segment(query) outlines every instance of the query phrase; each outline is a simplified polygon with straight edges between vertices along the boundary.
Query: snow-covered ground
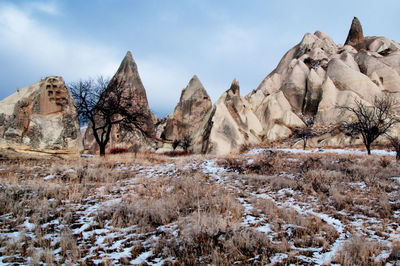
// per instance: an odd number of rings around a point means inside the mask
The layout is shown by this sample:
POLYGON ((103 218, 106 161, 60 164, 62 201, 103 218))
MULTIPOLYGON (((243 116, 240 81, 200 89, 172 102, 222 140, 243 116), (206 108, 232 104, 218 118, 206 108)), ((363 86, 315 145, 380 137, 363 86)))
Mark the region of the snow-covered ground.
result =
MULTIPOLYGON (((365 155, 367 155, 367 153, 368 152, 357 149, 343 149, 321 148, 304 149, 294 148, 275 148, 267 149, 259 148, 257 149, 253 149, 246 153, 246 155, 253 155, 261 153, 266 150, 277 151, 287 152, 294 153, 307 153, 305 154, 314 153, 320 153, 325 154, 323 153, 344 154, 365 155)), ((395 156, 397 152, 393 151, 383 150, 378 149, 380 150, 371 150, 371 154, 373 155, 384 156, 395 156)))
MULTIPOLYGON (((307 174, 314 178, 332 173, 335 178, 340 170, 347 174, 346 169, 334 170, 335 162, 329 161, 333 167, 318 173, 319 169, 297 170, 287 165, 278 168, 275 164, 306 165, 308 153, 329 156, 330 152, 341 156, 350 153, 358 155, 365 153, 352 150, 326 150, 274 149, 288 154, 272 162, 279 172, 257 173, 254 167, 265 150, 257 149, 236 157, 237 161, 247 165, 245 170, 229 168, 221 158, 204 158, 197 156, 180 159, 163 159, 153 163, 140 164, 133 160, 115 161, 112 166, 104 166, 100 163, 90 163, 97 158, 86 158, 88 163, 83 166, 78 164, 65 166, 63 170, 43 164, 23 166, 1 165, 0 191, 3 202, 9 197, 19 197, 11 191, 24 191, 24 200, 39 198, 40 206, 32 206, 27 202, 7 213, 0 211, 0 264, 22 264, 42 262, 99 264, 106 262, 114 264, 140 264, 161 265, 166 262, 173 262, 180 259, 159 246, 179 238, 186 232, 185 217, 173 218, 155 226, 136 223, 128 207, 144 204, 143 208, 150 208, 145 203, 145 195, 153 195, 162 199, 157 204, 165 204, 173 195, 167 194, 180 186, 183 178, 198 178, 212 189, 224 189, 241 207, 241 217, 235 227, 254 229, 269 240, 269 258, 256 253, 247 259, 247 263, 259 261, 273 265, 295 263, 325 265, 334 262, 346 242, 356 235, 380 245, 379 253, 372 259, 392 265, 400 261, 395 259, 389 260, 393 243, 400 239, 400 205, 399 194, 400 182, 398 166, 394 160, 387 166, 382 166, 382 172, 392 168, 387 175, 374 176, 375 180, 361 176, 365 173, 353 168, 350 174, 361 175, 346 183, 332 179, 336 186, 326 191, 317 184, 306 181, 307 174), (93 175, 94 179, 105 171, 111 176, 119 176, 113 180, 98 182, 88 180, 80 183, 73 183, 73 177, 84 171, 96 171, 100 166, 105 168, 93 175), (385 213, 373 212, 374 208, 389 208, 385 213), (338 194, 332 189, 344 187, 345 194, 338 194), (150 185, 161 180, 159 189, 150 185), (41 186, 49 186, 47 193, 42 192, 41 186), (10 180, 10 174, 1 174, 10 171, 15 171, 10 180), (375 196, 378 191, 385 191, 384 195, 375 196), (39 212, 44 217, 37 217, 39 212), (128 220, 119 221, 120 217, 128 220), (21 215, 19 208, 24 210, 21 215)), ((374 153, 380 155, 395 155, 390 152, 374 153)), ((346 165, 352 165, 344 158, 346 165)))

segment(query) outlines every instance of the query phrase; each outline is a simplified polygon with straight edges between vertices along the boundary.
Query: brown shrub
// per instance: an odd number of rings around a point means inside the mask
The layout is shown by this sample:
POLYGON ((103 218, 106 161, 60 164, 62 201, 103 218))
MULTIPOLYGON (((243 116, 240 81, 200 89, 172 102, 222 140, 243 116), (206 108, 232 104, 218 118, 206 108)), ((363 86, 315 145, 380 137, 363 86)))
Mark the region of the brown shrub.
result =
POLYGON ((375 262, 373 258, 380 254, 382 248, 378 242, 366 239, 362 237, 356 236, 344 243, 341 249, 337 254, 335 258, 335 262, 344 265, 378 265, 383 264, 380 262, 375 262))
POLYGON ((114 147, 110 149, 110 154, 118 154, 125 153, 129 152, 129 149, 125 147, 114 147))
POLYGON ((392 250, 389 257, 389 260, 400 260, 400 241, 394 241, 392 244, 392 250))
POLYGON ((178 262, 186 265, 203 264, 216 264, 221 263, 225 265, 239 262, 244 263, 251 258, 257 257, 257 261, 263 261, 268 262, 268 257, 277 252, 265 234, 251 228, 243 228, 236 224, 231 224, 227 218, 215 213, 201 213, 200 216, 194 215, 185 219, 182 219, 179 223, 180 234, 175 238, 168 240, 165 238, 160 239, 157 244, 156 251, 161 253, 166 257, 175 257, 178 262))

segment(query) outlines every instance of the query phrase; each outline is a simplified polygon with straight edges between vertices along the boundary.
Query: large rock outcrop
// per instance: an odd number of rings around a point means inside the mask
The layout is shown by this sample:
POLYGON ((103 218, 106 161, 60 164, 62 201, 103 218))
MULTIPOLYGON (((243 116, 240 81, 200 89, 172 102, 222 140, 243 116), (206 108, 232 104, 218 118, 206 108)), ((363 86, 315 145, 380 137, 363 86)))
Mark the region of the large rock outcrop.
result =
POLYGON ((44 79, 39 82, 19 90, 8 97, 0 101, 0 145, 4 147, 10 147, 20 151, 44 152, 48 153, 67 154, 80 153, 83 149, 78 117, 74 100, 66 87, 62 77, 52 76, 44 79))
POLYGON ((200 129, 194 134, 193 141, 193 151, 197 153, 206 153, 220 155, 227 154, 233 152, 239 152, 243 145, 260 143, 260 135, 262 132, 262 125, 252 110, 247 100, 240 96, 239 82, 235 79, 232 83, 230 89, 225 92, 212 107, 201 124, 200 129))
MULTIPOLYGON (((388 93, 400 101, 400 45, 396 42, 383 37, 364 37, 361 25, 358 19, 354 17, 345 46, 336 45, 329 36, 319 31, 305 34, 301 42, 288 51, 281 60, 275 70, 268 75, 261 83, 258 88, 246 96, 263 127, 264 141, 274 141, 286 138, 292 134, 294 128, 307 126, 305 121, 314 121, 314 127, 316 131, 322 132, 326 129, 345 121, 349 121, 352 117, 350 113, 341 111, 336 107, 352 105, 356 101, 371 105, 375 97, 388 93)), ((317 145, 339 145, 350 142, 347 136, 335 134, 324 134, 324 139, 318 138, 322 142, 309 141, 317 145)))
POLYGON ((195 75, 190 81, 186 88, 183 89, 180 99, 174 110, 174 113, 169 117, 163 133, 163 138, 167 140, 181 140, 185 136, 192 136, 198 129, 205 116, 211 108, 212 104, 210 98, 202 84, 196 75, 195 75))
MULTIPOLYGON (((113 125, 111 131, 110 140, 106 148, 106 152, 109 152, 111 149, 118 148, 130 149, 135 143, 139 143, 144 150, 152 150, 156 144, 152 137, 155 133, 154 131, 155 117, 150 111, 145 89, 139 75, 138 68, 134 60, 130 51, 128 51, 115 75, 114 75, 109 84, 104 95, 113 95, 113 90, 122 90, 124 95, 128 96, 130 101, 129 103, 125 103, 130 110, 137 112, 141 112, 144 116, 149 118, 143 128, 147 134, 145 135, 138 130, 130 130, 122 127, 118 124, 113 125)), ((95 153, 99 151, 99 147, 93 135, 91 124, 90 123, 85 134, 84 141, 85 151, 91 153, 95 153)), ((107 101, 107 99, 100 99, 103 101, 107 101)))

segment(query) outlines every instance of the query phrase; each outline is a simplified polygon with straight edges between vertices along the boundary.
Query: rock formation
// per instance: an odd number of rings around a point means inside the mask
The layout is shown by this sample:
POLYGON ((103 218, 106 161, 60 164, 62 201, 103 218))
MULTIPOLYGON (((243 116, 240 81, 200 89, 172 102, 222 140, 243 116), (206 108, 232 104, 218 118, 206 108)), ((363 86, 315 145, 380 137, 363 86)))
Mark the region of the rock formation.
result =
POLYGON ((235 79, 232 83, 230 89, 225 92, 211 108, 200 125, 200 129, 194 134, 192 150, 197 153, 207 153, 219 155, 226 154, 232 152, 239 152, 243 145, 260 143, 260 135, 262 132, 262 126, 250 106, 246 99, 240 96, 239 82, 235 79))
MULTIPOLYGON (((149 117, 148 122, 144 125, 144 129, 149 136, 154 136, 154 131, 155 117, 150 111, 147 99, 146 92, 139 75, 137 66, 129 50, 121 63, 121 64, 118 70, 111 80, 106 90, 105 95, 109 95, 114 89, 122 89, 124 94, 129 95, 130 103, 127 103, 131 109, 137 112, 142 112, 144 116, 149 117)), ((138 143, 142 146, 143 149, 150 150, 155 145, 154 140, 144 135, 139 130, 132 131, 122 128, 117 124, 112 126, 110 140, 106 148, 107 153, 114 148, 122 148, 127 149, 131 148, 133 144, 138 143)), ((90 123, 85 134, 84 140, 84 144, 86 152, 94 153, 98 151, 99 147, 93 135, 90 123)), ((102 100, 107 101, 107 99, 103 99, 102 100)))
MULTIPOLYGON (((373 102, 374 97, 389 93, 396 99, 400 101, 400 44, 383 37, 364 37, 361 25, 357 18, 354 18, 345 46, 336 45, 329 36, 319 31, 305 34, 301 42, 287 52, 277 66, 261 83, 257 89, 250 93, 246 97, 263 127, 264 141, 274 141, 286 138, 291 135, 294 128, 305 126, 304 120, 313 118, 315 130, 324 129, 350 119, 350 113, 342 113, 336 106, 353 105, 355 100, 369 104, 373 102)), ((350 143, 349 137, 324 133, 323 138, 315 138, 322 143, 314 141, 314 145, 337 145, 350 143)))
POLYGON ((168 140, 181 140, 185 135, 192 136, 198 129, 205 116, 210 109, 212 105, 210 98, 196 74, 190 81, 186 88, 183 89, 180 99, 172 115, 168 120, 162 137, 168 140))
POLYGON ((39 82, 19 90, 0 102, 0 145, 4 147, 10 147, 20 151, 27 151, 65 154, 81 152, 83 149, 79 123, 77 112, 74 100, 66 87, 62 77, 52 76, 44 79, 39 82))
POLYGON ((345 45, 350 45, 356 49, 357 50, 364 49, 366 48, 365 43, 362 27, 360 22, 357 17, 354 17, 347 38, 345 42, 345 45))

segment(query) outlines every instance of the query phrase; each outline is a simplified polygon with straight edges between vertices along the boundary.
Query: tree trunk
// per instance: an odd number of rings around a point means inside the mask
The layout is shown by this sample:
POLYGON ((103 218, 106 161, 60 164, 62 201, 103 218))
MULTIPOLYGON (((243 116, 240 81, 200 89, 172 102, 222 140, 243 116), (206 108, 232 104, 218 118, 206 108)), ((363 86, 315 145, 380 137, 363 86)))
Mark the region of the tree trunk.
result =
POLYGON ((368 155, 371 155, 371 151, 370 144, 365 144, 367 151, 368 155))
POLYGON ((396 160, 399 161, 400 159, 400 150, 396 150, 396 160))
POLYGON ((303 150, 307 149, 306 148, 307 139, 306 141, 306 139, 303 139, 303 150))
POLYGON ((100 156, 105 156, 105 152, 106 144, 99 144, 100 150, 100 156))

